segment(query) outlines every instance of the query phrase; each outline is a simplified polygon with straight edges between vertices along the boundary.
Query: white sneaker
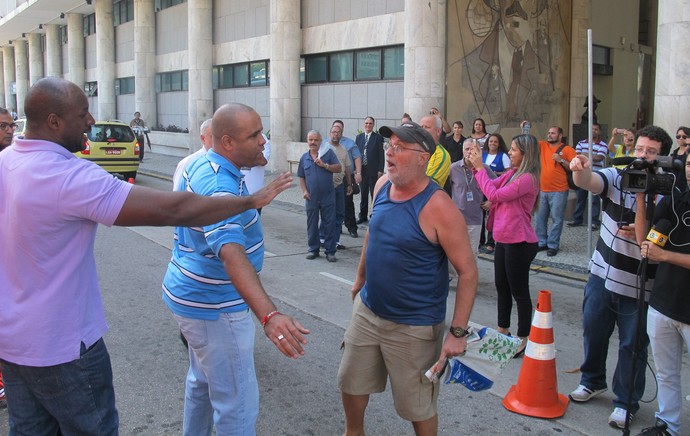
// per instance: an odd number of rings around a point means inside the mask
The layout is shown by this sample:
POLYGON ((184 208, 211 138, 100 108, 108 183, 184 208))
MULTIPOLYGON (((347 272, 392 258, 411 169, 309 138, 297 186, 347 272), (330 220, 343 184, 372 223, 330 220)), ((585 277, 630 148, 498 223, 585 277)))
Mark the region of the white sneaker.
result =
MULTIPOLYGON (((623 429, 625 426, 626 415, 627 411, 624 409, 616 407, 608 418, 608 422, 611 427, 623 429)), ((630 417, 630 423, 631 423, 634 415, 631 412, 630 417)))
POLYGON ((577 402, 586 402, 598 395, 607 391, 607 388, 599 389, 590 389, 583 385, 579 385, 576 389, 569 394, 570 399, 577 402))

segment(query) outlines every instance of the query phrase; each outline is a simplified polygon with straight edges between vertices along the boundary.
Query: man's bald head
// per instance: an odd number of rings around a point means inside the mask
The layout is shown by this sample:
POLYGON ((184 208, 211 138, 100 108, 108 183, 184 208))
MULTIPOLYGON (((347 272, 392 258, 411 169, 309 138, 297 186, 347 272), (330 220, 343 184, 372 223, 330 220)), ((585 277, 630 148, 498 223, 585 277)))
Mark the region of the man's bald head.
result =
POLYGON ((82 150, 84 145, 83 135, 95 121, 89 112, 88 100, 82 89, 72 82, 56 77, 48 77, 39 80, 29 89, 25 101, 25 111, 27 122, 25 137, 29 139, 40 139, 54 142, 73 152, 82 150))
POLYGON ((215 112, 212 119, 213 145, 214 151, 229 160, 239 168, 244 167, 251 167, 259 165, 265 165, 267 162, 262 152, 265 141, 262 134, 263 126, 259 114, 252 108, 246 105, 238 103, 230 103, 222 106, 215 112))

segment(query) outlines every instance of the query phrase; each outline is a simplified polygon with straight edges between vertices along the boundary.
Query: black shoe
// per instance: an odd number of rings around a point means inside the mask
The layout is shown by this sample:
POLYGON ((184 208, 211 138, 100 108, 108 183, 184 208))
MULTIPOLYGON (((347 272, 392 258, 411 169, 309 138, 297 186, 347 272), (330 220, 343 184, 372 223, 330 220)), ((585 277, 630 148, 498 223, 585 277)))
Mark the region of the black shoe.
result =
POLYGON ((547 253, 546 253, 548 257, 553 257, 557 255, 559 250, 557 249, 553 249, 549 248, 548 250, 547 248, 547 253))
POLYGON ((356 221, 356 224, 362 224, 368 222, 368 219, 364 218, 361 218, 356 221))
POLYGON ((311 260, 312 260, 320 256, 319 252, 310 252, 306 255, 306 259, 311 260))
POLYGON ((349 230, 349 235, 353 238, 358 238, 358 234, 356 229, 354 230, 349 230))
POLYGON ((346 249, 346 247, 339 242, 336 245, 336 249, 341 250, 346 249))
POLYGON ((326 254, 327 261, 332 263, 337 261, 335 254, 326 254))
POLYGON ((538 248, 537 252, 540 252, 548 250, 548 247, 546 246, 538 246, 538 248))
POLYGON ((568 222, 566 225, 569 227, 579 227, 583 226, 583 223, 579 222, 581 223, 576 222, 572 221, 574 222, 568 222))
POLYGON ((599 224, 592 224, 591 228, 594 232, 595 231, 599 230, 600 226, 599 224))
POLYGON ((672 434, 667 431, 667 423, 660 418, 656 418, 654 427, 649 427, 642 430, 638 435, 639 436, 669 436, 672 434))

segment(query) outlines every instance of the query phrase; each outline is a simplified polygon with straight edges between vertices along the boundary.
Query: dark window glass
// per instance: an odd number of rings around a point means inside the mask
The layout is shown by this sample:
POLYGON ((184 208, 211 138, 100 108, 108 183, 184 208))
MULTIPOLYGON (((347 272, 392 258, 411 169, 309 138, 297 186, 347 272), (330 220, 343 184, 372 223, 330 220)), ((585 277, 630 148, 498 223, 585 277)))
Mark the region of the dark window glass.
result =
POLYGON ((171 91, 178 91, 182 90, 182 73, 178 71, 179 72, 174 72, 170 73, 170 77, 171 77, 170 81, 171 85, 171 91))
POLYGON ((236 87, 244 87, 249 86, 249 81, 248 64, 233 65, 233 73, 234 77, 233 86, 236 87))
POLYGON ((267 62, 264 61, 260 62, 249 63, 251 81, 250 79, 250 86, 266 86, 268 73, 267 68, 267 62))
POLYGON ((306 82, 308 83, 323 82, 327 81, 327 55, 319 56, 311 57, 306 59, 306 82))
POLYGON ((353 80, 353 52, 343 52, 345 53, 330 54, 329 71, 329 81, 349 81, 353 80))
POLYGON ((374 50, 356 51, 355 76, 355 80, 381 80, 381 49, 376 49, 374 50))
POLYGON ((402 45, 397 47, 384 48, 384 68, 383 79, 400 79, 404 78, 404 48, 402 45))

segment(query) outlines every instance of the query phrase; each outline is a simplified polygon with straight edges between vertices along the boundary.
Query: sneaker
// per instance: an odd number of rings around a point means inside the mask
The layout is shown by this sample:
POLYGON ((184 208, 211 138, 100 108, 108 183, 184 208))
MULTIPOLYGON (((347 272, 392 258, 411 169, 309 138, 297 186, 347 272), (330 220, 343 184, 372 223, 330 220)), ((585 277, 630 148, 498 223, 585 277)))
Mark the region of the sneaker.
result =
POLYGON ((339 242, 337 242, 336 247, 336 249, 341 250, 346 249, 346 247, 344 245, 339 242))
POLYGON ((319 257, 319 252, 317 251, 313 252, 309 252, 306 256, 306 259, 311 260, 315 259, 315 258, 319 257))
POLYGON ((548 250, 547 248, 547 253, 546 253, 548 257, 553 257, 557 255, 559 250, 557 249, 549 248, 548 250))
POLYGON ((656 418, 655 425, 654 427, 649 427, 642 430, 637 436, 671 436, 671 433, 667 431, 667 423, 660 418, 656 418))
MULTIPOLYGON (((616 407, 611 414, 608 419, 608 423, 611 427, 623 429, 625 426, 626 415, 627 411, 624 409, 616 407)), ((634 416, 631 412, 630 417, 630 424, 634 416)))
POLYGON ((590 389, 583 385, 579 385, 576 389, 569 394, 569 398, 574 401, 579 402, 586 402, 598 395, 607 391, 607 388, 599 389, 590 389))
POLYGON ((568 228, 569 227, 579 227, 583 226, 583 223, 579 222, 576 222, 572 221, 574 222, 569 222, 566 224, 568 228))
POLYGON ((549 248, 546 246, 538 246, 538 248, 537 252, 540 252, 545 251, 549 248))
POLYGON ((330 262, 336 262, 337 260, 335 254, 326 254, 327 261, 330 262))

